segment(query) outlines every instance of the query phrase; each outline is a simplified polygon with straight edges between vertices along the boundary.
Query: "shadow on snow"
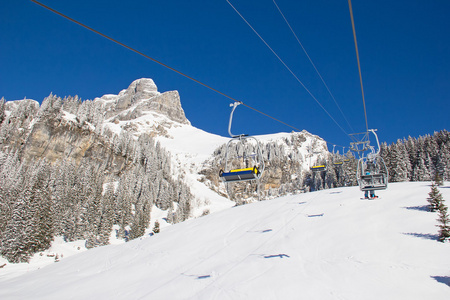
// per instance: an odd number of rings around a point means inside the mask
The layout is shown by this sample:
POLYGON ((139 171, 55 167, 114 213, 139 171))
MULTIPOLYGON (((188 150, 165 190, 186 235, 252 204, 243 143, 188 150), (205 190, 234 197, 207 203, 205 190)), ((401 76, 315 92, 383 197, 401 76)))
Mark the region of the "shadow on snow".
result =
POLYGON ((431 234, 415 233, 403 233, 404 235, 408 235, 425 239, 434 240, 436 240, 437 241, 439 237, 437 234, 431 234))
POLYGON ((430 276, 434 279, 439 282, 447 285, 450 286, 450 277, 446 276, 430 276))
POLYGON ((429 206, 427 205, 421 205, 423 206, 418 206, 404 207, 405 209, 412 210, 422 211, 429 212, 429 206))

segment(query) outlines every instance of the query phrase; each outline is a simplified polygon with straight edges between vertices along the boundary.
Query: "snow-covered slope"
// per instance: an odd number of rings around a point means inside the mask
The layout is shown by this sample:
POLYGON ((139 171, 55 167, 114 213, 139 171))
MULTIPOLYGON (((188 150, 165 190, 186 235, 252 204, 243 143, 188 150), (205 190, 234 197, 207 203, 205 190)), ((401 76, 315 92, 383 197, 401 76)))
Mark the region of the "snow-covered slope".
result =
MULTIPOLYGON (((425 211, 430 187, 429 182, 391 184, 388 190, 379 192, 381 198, 376 200, 359 200, 362 194, 357 187, 341 188, 285 197, 232 208, 213 214, 165 228, 155 236, 123 244, 100 247, 62 260, 45 268, 0 283, 0 299, 359 299, 450 299, 450 244, 437 242, 436 214, 425 211)), ((450 199, 450 191, 448 187, 439 188, 445 199, 450 199)))
POLYGON ((190 125, 179 125, 168 129, 168 136, 160 136, 156 138, 166 150, 170 152, 172 159, 172 168, 177 176, 182 175, 195 197, 197 202, 194 207, 193 216, 200 216, 205 209, 211 212, 216 212, 234 206, 235 203, 219 195, 204 184, 200 180, 202 176, 199 173, 204 166, 203 165, 212 154, 215 149, 221 145, 226 143, 228 139, 217 135, 211 134, 190 125))

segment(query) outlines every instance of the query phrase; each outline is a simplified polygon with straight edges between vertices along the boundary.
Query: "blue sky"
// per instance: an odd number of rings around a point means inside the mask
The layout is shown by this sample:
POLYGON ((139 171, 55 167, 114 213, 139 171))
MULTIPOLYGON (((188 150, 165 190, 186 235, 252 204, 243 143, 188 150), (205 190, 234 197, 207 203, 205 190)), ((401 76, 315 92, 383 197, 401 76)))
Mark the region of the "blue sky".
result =
MULTIPOLYGON (((291 125, 318 135, 331 143, 347 146, 351 139, 344 133, 365 131, 365 122, 348 3, 344 0, 295 1, 291 0, 275 0, 322 76, 351 126, 349 126, 275 6, 273 0, 229 0, 272 48, 342 128, 333 121, 225 0, 210 1, 154 0, 84 0, 72 1, 42 0, 43 3, 228 95, 291 125)), ((8 1, 2 0, 0 6, 0 97, 10 100, 29 98, 41 101, 52 92, 58 96, 77 95, 83 99, 91 99, 107 94, 117 94, 134 80, 142 77, 153 78, 160 92, 178 90, 185 113, 193 125, 206 131, 226 136, 231 100, 214 92, 26 0, 8 1)), ((353 7, 367 109, 369 128, 377 128, 380 140, 390 143, 399 138, 429 134, 449 127, 450 96, 450 0, 421 1, 353 0, 353 7)), ((239 107, 236 112, 233 131, 255 135, 291 131, 291 129, 245 107, 239 107)))

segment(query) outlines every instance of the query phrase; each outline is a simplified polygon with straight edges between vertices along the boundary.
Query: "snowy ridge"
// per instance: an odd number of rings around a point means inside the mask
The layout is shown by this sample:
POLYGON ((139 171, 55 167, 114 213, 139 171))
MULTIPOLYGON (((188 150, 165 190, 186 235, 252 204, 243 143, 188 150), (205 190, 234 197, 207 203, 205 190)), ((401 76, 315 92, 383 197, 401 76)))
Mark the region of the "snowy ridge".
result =
MULTIPOLYGON (((382 198, 372 201, 360 200, 361 193, 357 187, 341 188, 290 196, 237 207, 165 228, 158 235, 144 239, 137 239, 125 244, 100 247, 68 258, 37 271, 13 279, 0 282, 0 299, 238 299, 427 299, 442 300, 450 298, 450 244, 436 241, 436 214, 426 211, 427 197, 430 187, 428 182, 391 184, 388 190, 378 193, 382 198)), ((440 190, 446 200, 450 198, 450 190, 448 184, 440 190)))

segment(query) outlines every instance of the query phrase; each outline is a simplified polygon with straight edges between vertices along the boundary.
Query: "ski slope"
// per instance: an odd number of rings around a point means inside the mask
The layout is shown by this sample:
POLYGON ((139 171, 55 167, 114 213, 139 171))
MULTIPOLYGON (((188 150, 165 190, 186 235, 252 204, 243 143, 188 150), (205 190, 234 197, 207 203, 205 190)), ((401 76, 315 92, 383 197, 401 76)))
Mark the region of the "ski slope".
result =
MULTIPOLYGON (((59 262, 21 276, 0 280, 0 299, 238 299, 421 299, 450 300, 450 243, 437 242, 436 214, 426 211, 430 182, 391 184, 388 190, 379 192, 380 200, 360 200, 362 194, 357 187, 340 188, 290 196, 232 208, 165 228, 157 235, 123 244, 100 247, 63 259, 59 262)), ((450 190, 448 182, 440 191, 450 204, 450 190)))

